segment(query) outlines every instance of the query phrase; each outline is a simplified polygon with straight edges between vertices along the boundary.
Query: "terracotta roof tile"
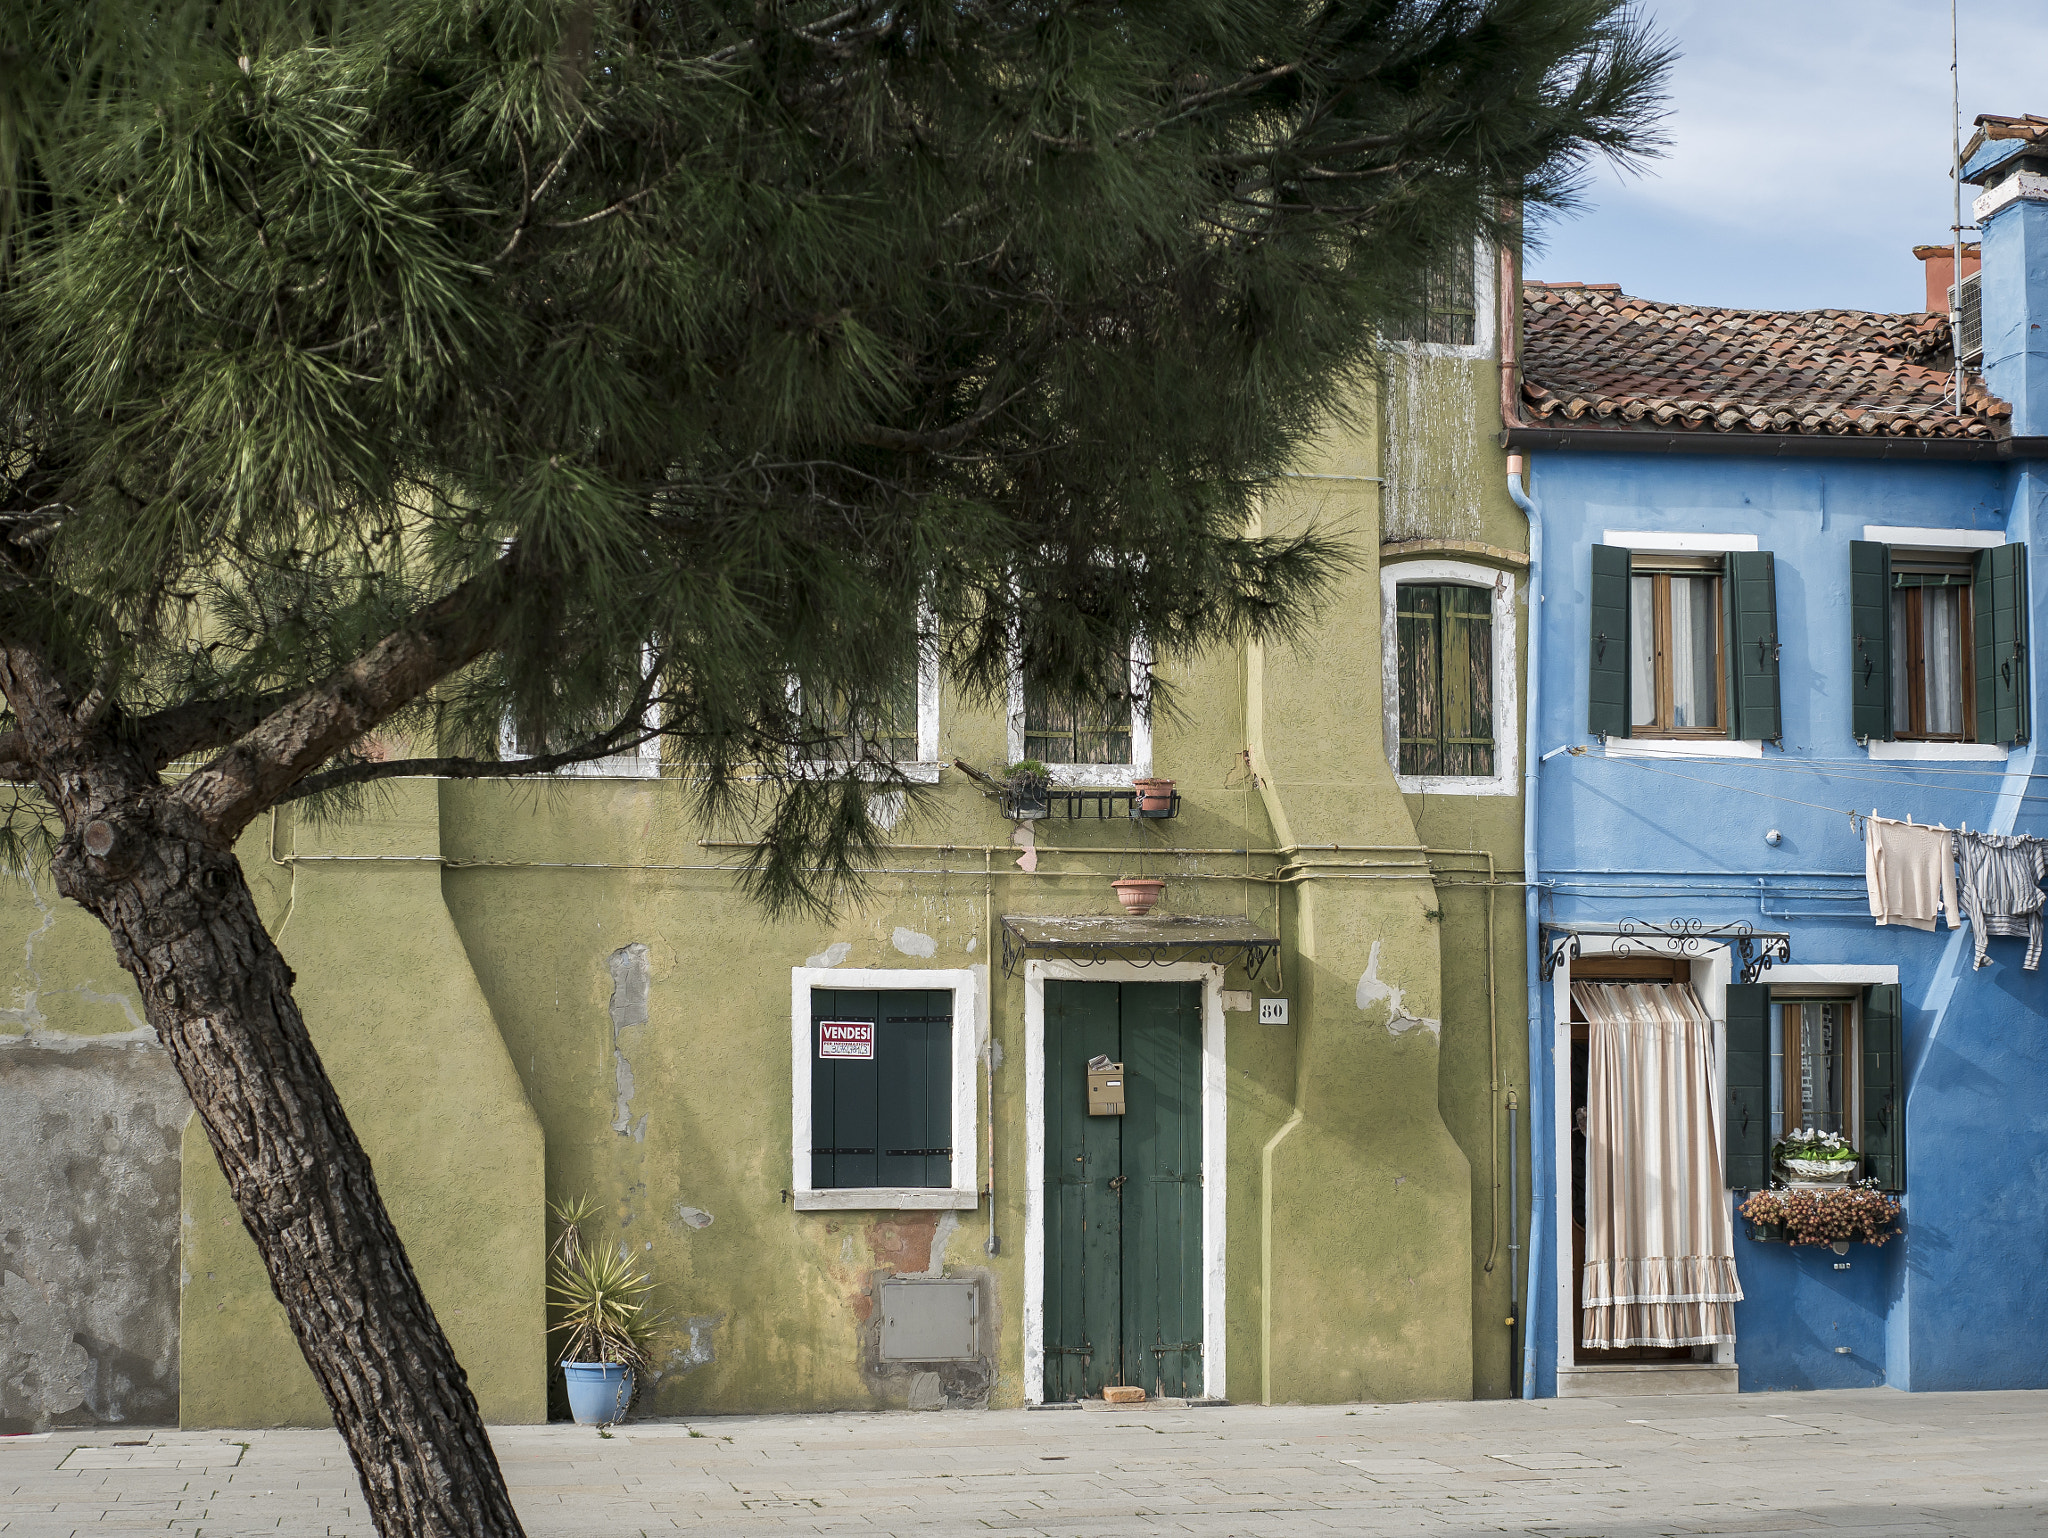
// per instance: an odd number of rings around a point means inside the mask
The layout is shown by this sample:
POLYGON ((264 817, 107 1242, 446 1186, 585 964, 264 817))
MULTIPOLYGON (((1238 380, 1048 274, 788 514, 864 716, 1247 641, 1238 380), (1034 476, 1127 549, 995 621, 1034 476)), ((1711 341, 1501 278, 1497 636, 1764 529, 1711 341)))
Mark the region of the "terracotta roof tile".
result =
POLYGON ((1785 312, 1701 308, 1639 299, 1606 286, 1530 284, 1524 285, 1523 403, 1533 423, 1556 427, 1577 424, 1614 430, 1837 435, 1990 440, 2003 434, 2011 409, 1971 377, 1961 417, 1948 406, 1950 343, 1946 318, 1922 313, 1884 314, 1837 310, 1785 312))

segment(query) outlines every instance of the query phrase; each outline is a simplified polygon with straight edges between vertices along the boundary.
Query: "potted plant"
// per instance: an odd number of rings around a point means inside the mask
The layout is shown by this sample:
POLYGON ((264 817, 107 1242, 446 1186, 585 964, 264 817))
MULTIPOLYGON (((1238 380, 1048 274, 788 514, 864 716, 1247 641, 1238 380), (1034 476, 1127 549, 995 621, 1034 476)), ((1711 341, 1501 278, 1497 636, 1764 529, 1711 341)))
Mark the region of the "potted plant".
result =
POLYGON ((1901 1209, 1899 1201, 1877 1189, 1873 1180, 1839 1188, 1777 1187, 1751 1194, 1738 1210, 1750 1226, 1752 1239, 1784 1241, 1792 1245, 1828 1245, 1843 1253, 1850 1242, 1859 1241, 1881 1246, 1896 1234, 1901 1209))
POLYGON ((1147 777, 1134 779, 1132 783, 1136 796, 1136 809, 1140 817, 1171 817, 1174 813, 1174 793, 1175 781, 1166 778, 1147 777))
POLYGON ((577 1423, 604 1428, 623 1420, 635 1397, 639 1375, 651 1365, 651 1353, 660 1320, 647 1303, 653 1281, 624 1246, 591 1248, 582 1242, 581 1225, 597 1213, 597 1203, 586 1195, 550 1206, 561 1228, 550 1254, 548 1289, 560 1318, 549 1328, 565 1336, 557 1361, 562 1366, 571 1412, 577 1423))
POLYGON ((1015 820, 1043 819, 1049 815, 1050 772, 1045 764, 1037 760, 1025 759, 1011 764, 1006 772, 1004 803, 1005 814, 1015 820))
POLYGON ((1125 912, 1133 916, 1144 916, 1159 901, 1166 883, 1160 878, 1125 877, 1113 880, 1111 884, 1125 912))
POLYGON ((1791 1177, 1791 1183, 1831 1187, 1847 1186, 1855 1176, 1860 1160, 1855 1150, 1843 1136, 1814 1129, 1800 1128, 1788 1133, 1773 1146, 1774 1163, 1791 1177))

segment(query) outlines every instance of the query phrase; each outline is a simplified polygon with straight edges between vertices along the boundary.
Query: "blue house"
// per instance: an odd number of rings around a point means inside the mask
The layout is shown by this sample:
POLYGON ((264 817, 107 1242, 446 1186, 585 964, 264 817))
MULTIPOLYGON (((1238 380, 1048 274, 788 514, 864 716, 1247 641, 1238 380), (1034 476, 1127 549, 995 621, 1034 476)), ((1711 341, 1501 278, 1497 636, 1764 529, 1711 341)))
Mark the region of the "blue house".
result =
POLYGON ((1965 157, 1981 234, 1981 270, 1963 285, 1961 400, 1947 315, 1728 311, 1640 300, 1599 285, 1527 285, 1519 377, 1504 394, 1507 445, 1527 469, 1517 492, 1532 520, 1531 805, 1531 1178, 1523 1390, 1532 1396, 1892 1386, 1915 1390, 2048 1387, 2048 973, 2026 969, 2026 935, 1976 939, 1932 890, 1874 915, 1866 863, 1875 837, 1885 880, 1930 877, 1922 828, 2048 837, 2048 781, 2035 772, 2048 671, 2028 645, 2048 620, 2048 119, 1984 117, 1965 157), (1773 1183, 1780 1139, 1813 1128, 1839 1136, 1903 1213, 1892 1242, 1790 1245, 1743 1220, 1745 1193, 1773 1183))

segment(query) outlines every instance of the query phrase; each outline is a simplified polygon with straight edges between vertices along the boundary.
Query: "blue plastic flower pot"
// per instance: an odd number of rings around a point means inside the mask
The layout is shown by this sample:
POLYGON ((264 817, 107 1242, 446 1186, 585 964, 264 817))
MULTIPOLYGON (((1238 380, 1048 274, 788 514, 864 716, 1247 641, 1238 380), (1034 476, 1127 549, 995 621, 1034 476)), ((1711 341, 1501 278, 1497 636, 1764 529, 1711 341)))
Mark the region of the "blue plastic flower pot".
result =
POLYGON ((604 1426, 622 1421, 632 1400, 634 1388, 633 1370, 621 1364, 607 1363, 563 1363, 568 1398, 573 1417, 577 1424, 604 1426))

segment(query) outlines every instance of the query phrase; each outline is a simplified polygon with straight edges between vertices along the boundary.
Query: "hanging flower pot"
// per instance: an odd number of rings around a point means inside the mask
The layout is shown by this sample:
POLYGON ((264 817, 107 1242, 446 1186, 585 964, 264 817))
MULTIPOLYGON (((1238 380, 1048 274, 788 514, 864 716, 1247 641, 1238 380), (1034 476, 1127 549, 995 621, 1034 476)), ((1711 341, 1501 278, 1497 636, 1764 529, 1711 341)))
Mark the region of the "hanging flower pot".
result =
POLYGON ((1175 783, 1171 778, 1135 778, 1132 783, 1137 796, 1137 811, 1141 817, 1171 817, 1174 813, 1174 791, 1175 783))
POLYGON ((1158 878, 1119 878, 1111 883, 1124 910, 1132 916, 1144 916, 1160 900, 1166 882, 1158 878))

